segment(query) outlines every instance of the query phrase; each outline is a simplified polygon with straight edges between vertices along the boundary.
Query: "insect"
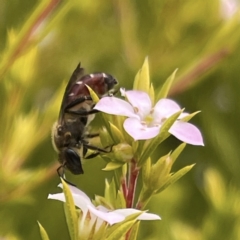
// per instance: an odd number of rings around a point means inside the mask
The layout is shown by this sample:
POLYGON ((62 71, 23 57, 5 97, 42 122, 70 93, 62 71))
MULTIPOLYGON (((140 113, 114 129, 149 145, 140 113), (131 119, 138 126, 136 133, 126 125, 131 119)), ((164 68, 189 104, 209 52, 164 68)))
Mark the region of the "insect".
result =
POLYGON ((84 75, 84 70, 79 63, 77 67, 74 71, 66 87, 61 106, 58 121, 53 125, 52 136, 53 145, 59 156, 59 161, 61 165, 57 170, 59 176, 64 178, 64 170, 65 168, 69 170, 74 174, 83 174, 84 172, 82 166, 81 160, 86 154, 88 149, 94 150, 96 151, 85 158, 92 158, 96 156, 101 152, 110 152, 105 149, 99 148, 89 144, 88 139, 94 137, 98 136, 98 134, 90 134, 86 133, 87 127, 94 117, 94 115, 98 111, 93 109, 94 105, 86 84, 87 85, 94 90, 94 91, 100 98, 109 93, 118 82, 113 76, 103 73, 96 73, 84 75))

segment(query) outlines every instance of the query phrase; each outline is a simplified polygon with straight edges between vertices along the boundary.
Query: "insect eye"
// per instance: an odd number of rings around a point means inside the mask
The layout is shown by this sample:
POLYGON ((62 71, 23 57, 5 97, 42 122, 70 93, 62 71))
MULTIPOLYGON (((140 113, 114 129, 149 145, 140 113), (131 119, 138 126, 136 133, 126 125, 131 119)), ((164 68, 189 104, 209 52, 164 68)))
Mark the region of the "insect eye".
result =
POLYGON ((112 89, 114 86, 114 85, 118 84, 118 81, 112 76, 108 74, 104 74, 104 77, 105 83, 107 86, 108 90, 112 89))
POLYGON ((66 161, 66 163, 65 164, 67 168, 74 174, 81 174, 85 173, 83 171, 81 162, 80 157, 73 149, 67 148, 64 153, 66 161))

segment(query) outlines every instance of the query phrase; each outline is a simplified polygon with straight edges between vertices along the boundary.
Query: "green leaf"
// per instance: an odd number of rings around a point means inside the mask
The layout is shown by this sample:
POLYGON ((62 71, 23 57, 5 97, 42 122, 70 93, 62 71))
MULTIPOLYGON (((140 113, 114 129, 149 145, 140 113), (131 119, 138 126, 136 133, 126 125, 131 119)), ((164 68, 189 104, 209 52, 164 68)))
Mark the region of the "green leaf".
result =
POLYGON ((107 201, 109 201, 112 205, 113 206, 115 207, 116 195, 117 194, 115 182, 112 178, 112 180, 110 184, 109 184, 108 180, 105 180, 105 193, 104 195, 107 201))
POLYGON ((175 77, 175 75, 178 69, 176 69, 168 78, 163 85, 158 95, 156 100, 158 101, 159 100, 163 98, 166 98, 170 89, 172 84, 175 77))
POLYGON ((119 209, 126 208, 126 203, 123 193, 124 192, 118 191, 117 196, 116 204, 116 208, 119 209))
POLYGON ((42 240, 49 240, 49 239, 48 235, 46 231, 40 223, 38 222, 40 232, 42 240))
POLYGON ((151 175, 149 180, 148 187, 149 189, 153 189, 154 191, 160 188, 166 181, 168 177, 171 170, 172 164, 171 158, 170 157, 170 153, 160 158, 156 163, 152 165, 151 170, 151 175))
POLYGON ((117 143, 124 142, 124 138, 122 133, 115 125, 110 122, 109 121, 109 125, 111 130, 111 134, 115 143, 117 143))
POLYGON ((136 222, 138 217, 139 216, 143 213, 141 212, 130 215, 131 216, 126 217, 126 218, 124 221, 117 224, 115 224, 108 228, 106 235, 104 239, 109 240, 117 240, 121 239, 121 237, 125 235, 136 222))
POLYGON ((92 87, 89 87, 86 83, 85 85, 88 89, 91 97, 94 103, 97 103, 99 101, 99 97, 97 95, 91 88, 92 87))
POLYGON ((63 187, 63 191, 65 196, 66 203, 65 201, 64 208, 65 214, 68 227, 71 240, 78 240, 78 218, 77 213, 72 195, 70 190, 66 182, 62 179, 61 179, 63 187))
POLYGON ((135 222, 137 223, 132 227, 130 235, 130 238, 129 239, 133 240, 137 240, 137 237, 139 230, 140 221, 137 221, 139 222, 135 222))
POLYGON ((113 145, 113 141, 112 137, 109 133, 106 128, 102 128, 101 131, 99 128, 99 135, 102 146, 109 146, 113 145))
POLYGON ((92 239, 93 240, 102 240, 105 232, 107 228, 108 225, 106 224, 102 224, 98 230, 97 233, 96 231, 92 239))
POLYGON ((156 137, 152 139, 146 148, 144 146, 144 151, 138 163, 138 166, 141 166, 154 151, 160 143, 170 136, 170 134, 168 131, 173 124, 178 118, 180 114, 181 114, 183 110, 180 111, 174 114, 165 121, 160 130, 160 132, 156 137))
POLYGON ((94 222, 94 223, 91 228, 91 230, 88 236, 88 239, 93 239, 93 238, 95 234, 97 222, 97 218, 94 222))
POLYGON ((174 183, 178 180, 188 172, 190 171, 195 164, 193 164, 188 166, 187 166, 181 169, 171 176, 169 178, 166 182, 161 188, 156 191, 156 194, 161 192, 167 188, 169 186, 174 183))
POLYGON ((150 157, 148 158, 147 159, 143 165, 142 170, 142 176, 143 184, 147 186, 149 183, 150 178, 151 174, 151 159, 150 157))
POLYGON ((101 196, 96 195, 94 201, 94 205, 100 205, 104 206, 109 209, 113 209, 113 205, 111 204, 109 200, 101 196))
POLYGON ((134 81, 133 88, 134 90, 138 90, 143 91, 149 93, 150 84, 149 69, 148 57, 146 57, 142 67, 138 72, 136 76, 134 81))
POLYGON ((135 224, 136 220, 131 220, 133 221, 129 221, 121 224, 107 237, 103 239, 108 240, 117 240, 122 239, 122 238, 131 228, 134 224, 135 224))
POLYGON ((111 171, 119 168, 123 166, 125 163, 114 162, 110 162, 105 166, 106 167, 101 170, 107 171, 111 171))
POLYGON ((173 151, 171 155, 172 163, 172 165, 184 149, 186 147, 186 143, 183 143, 181 144, 173 151))
POLYGON ((201 112, 202 111, 197 111, 188 115, 183 118, 181 118, 181 121, 187 122, 197 114, 201 112))

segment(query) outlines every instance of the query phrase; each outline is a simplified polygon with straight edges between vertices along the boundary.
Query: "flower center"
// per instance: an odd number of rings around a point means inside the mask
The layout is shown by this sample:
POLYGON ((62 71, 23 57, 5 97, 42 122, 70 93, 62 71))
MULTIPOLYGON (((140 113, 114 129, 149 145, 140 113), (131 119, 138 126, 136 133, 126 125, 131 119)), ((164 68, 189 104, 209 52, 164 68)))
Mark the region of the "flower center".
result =
POLYGON ((153 116, 150 114, 146 116, 144 120, 145 124, 149 126, 149 124, 150 126, 153 120, 153 116))

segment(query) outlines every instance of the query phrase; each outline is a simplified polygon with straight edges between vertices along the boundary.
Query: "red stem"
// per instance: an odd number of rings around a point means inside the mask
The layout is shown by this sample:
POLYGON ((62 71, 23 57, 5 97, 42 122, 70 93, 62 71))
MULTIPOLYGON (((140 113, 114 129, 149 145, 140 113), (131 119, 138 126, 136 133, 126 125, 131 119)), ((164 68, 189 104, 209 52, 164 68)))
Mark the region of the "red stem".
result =
POLYGON ((123 178, 122 176, 121 183, 122 189, 124 196, 125 199, 127 199, 128 191, 126 177, 125 175, 123 178))
POLYGON ((130 164, 129 180, 128 183, 128 190, 127 194, 126 203, 127 208, 132 208, 133 206, 135 193, 137 180, 139 172, 139 168, 138 168, 136 163, 135 160, 132 160, 130 164))

